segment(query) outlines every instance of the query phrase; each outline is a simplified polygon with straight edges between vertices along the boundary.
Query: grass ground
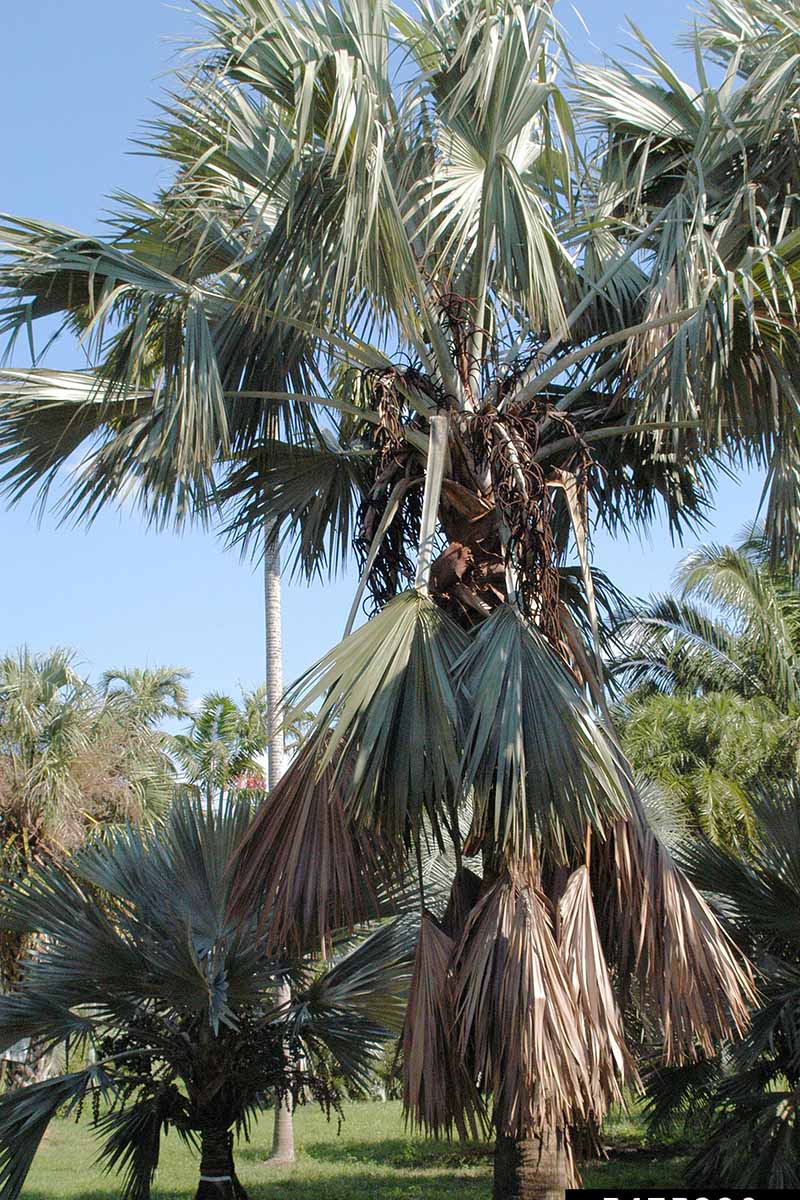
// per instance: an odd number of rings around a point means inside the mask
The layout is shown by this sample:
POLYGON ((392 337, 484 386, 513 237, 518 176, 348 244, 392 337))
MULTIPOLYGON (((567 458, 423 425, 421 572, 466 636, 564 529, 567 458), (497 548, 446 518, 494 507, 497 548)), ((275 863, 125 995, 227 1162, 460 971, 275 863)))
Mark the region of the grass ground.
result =
MULTIPOLYGON (((267 1169, 261 1164, 270 1141, 271 1121, 266 1114, 251 1144, 240 1146, 237 1156, 237 1171, 254 1200, 471 1200, 485 1200, 490 1194, 491 1156, 483 1145, 438 1144, 405 1132, 398 1102, 348 1105, 339 1136, 335 1119, 328 1123, 321 1113, 309 1107, 296 1113, 297 1166, 291 1171, 267 1169)), ((60 1120, 52 1124, 41 1147, 23 1193, 25 1200, 111 1200, 119 1195, 117 1181, 94 1165, 96 1146, 86 1125, 60 1120)), ((589 1164, 583 1171, 584 1187, 662 1186, 680 1186, 682 1158, 670 1147, 646 1146, 641 1126, 634 1118, 612 1120, 605 1134, 612 1148, 608 1162, 589 1164)), ((172 1135, 164 1143, 153 1193, 153 1200, 187 1200, 195 1193, 197 1165, 193 1155, 172 1135)))

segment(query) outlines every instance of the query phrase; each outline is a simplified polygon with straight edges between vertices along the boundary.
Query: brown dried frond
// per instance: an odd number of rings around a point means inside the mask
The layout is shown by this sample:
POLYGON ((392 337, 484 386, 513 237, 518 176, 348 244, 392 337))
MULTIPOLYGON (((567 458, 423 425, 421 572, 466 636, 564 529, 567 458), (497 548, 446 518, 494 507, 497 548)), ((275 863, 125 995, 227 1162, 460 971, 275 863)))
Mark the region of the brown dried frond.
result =
POLYGON ((452 963, 455 943, 428 912, 422 918, 407 1006, 402 1042, 404 1109, 407 1119, 434 1136, 451 1136, 454 1128, 461 1137, 477 1137, 485 1128, 483 1103, 465 1060, 454 1045, 452 1033, 453 1019, 453 994, 452 963))
POLYGON ((343 794, 349 773, 332 760, 318 777, 315 767, 320 755, 319 739, 311 739, 299 752, 280 781, 265 798, 237 853, 231 903, 234 912, 241 912, 256 901, 262 908, 267 950, 289 947, 304 952, 322 947, 333 931, 352 928, 380 915, 379 881, 387 876, 391 859, 377 835, 359 828, 345 808, 343 794))
POLYGON ((571 875, 559 904, 559 946, 577 1001, 580 1017, 580 1033, 588 1063, 593 1116, 600 1120, 611 1104, 623 1102, 623 1087, 640 1087, 639 1075, 625 1040, 624 1025, 614 992, 597 925, 588 869, 584 864, 571 875))
POLYGON ((599 883, 606 895, 606 919, 609 948, 617 961, 622 977, 637 976, 643 1002, 657 1013, 663 1032, 663 1051, 666 1063, 677 1063, 713 1052, 719 1040, 741 1035, 750 1023, 749 1011, 756 995, 750 966, 725 932, 711 908, 679 868, 650 827, 635 788, 630 789, 631 816, 614 824, 613 833, 597 857, 599 883))
POLYGON ((527 878, 509 868, 497 879, 471 914, 458 952, 455 1003, 457 1045, 462 1056, 471 1055, 484 1087, 493 1094, 495 1123, 499 1132, 525 1138, 544 1129, 565 1127, 585 1117, 591 1109, 589 1071, 581 1036, 581 1018, 568 975, 556 944, 546 900, 527 878))

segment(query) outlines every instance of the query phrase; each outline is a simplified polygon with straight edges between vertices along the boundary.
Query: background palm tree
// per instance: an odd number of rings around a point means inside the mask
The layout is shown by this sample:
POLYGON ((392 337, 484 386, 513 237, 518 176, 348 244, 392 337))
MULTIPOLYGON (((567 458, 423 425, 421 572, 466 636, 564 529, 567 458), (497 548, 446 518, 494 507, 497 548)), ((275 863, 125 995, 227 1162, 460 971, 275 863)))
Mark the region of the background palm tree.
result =
POLYGON ((126 704, 120 705, 116 697, 96 689, 74 669, 74 654, 60 649, 38 656, 25 649, 0 659, 0 807, 4 828, 3 870, 11 875, 51 856, 70 851, 81 842, 90 826, 111 820, 135 819, 161 811, 172 786, 173 771, 157 731, 126 704))
MULTIPOLYGON (((0 659, 0 881, 23 881, 31 871, 74 850, 94 828, 119 822, 149 819, 164 810, 172 793, 174 771, 159 730, 153 726, 152 714, 144 715, 136 705, 94 687, 75 670, 74 654, 60 649, 38 656, 26 649, 0 659)), ((25 939, 5 929, 0 937, 0 991, 10 990, 19 980, 25 939)), ((49 1070, 49 1057, 35 1040, 18 1049, 12 1078, 37 1076, 49 1070)))
POLYGON ((166 667, 152 668, 128 668, 105 671, 101 679, 101 686, 105 694, 129 706, 138 719, 156 725, 169 718, 184 718, 187 714, 188 693, 185 685, 191 673, 184 668, 166 667))
POLYGON ((751 797, 754 833, 747 860, 704 839, 687 842, 681 855, 697 883, 718 897, 732 931, 758 968, 760 997, 749 1034, 716 1058, 688 1068, 658 1071, 649 1083, 649 1122, 658 1129, 680 1119, 703 1131, 702 1146, 689 1166, 689 1184, 716 1179, 723 1185, 797 1188, 800 1182, 800 1114, 797 1107, 800 1090, 800 926, 797 915, 800 910, 800 798, 796 780, 785 784, 763 788, 751 797))
MULTIPOLYGON (((770 542, 792 556, 797 525, 795 412, 797 227, 783 196, 795 193, 794 86, 789 70, 765 87, 764 64, 787 62, 784 26, 760 19, 740 34, 759 54, 731 52, 715 42, 716 7, 698 38, 732 63, 723 87, 682 90, 659 58, 660 79, 648 86, 657 129, 640 124, 644 85, 634 81, 635 122, 608 102, 629 77, 573 72, 581 103, 571 110, 557 58, 558 37, 547 3, 431 2, 411 15, 377 0, 285 7, 276 0, 239 0, 231 7, 200 6, 210 27, 197 74, 183 81, 150 137, 178 172, 155 204, 131 202, 104 240, 38 222, 8 220, 5 325, 13 337, 40 315, 59 313, 95 355, 94 372, 9 371, 0 421, 11 498, 52 483, 69 454, 92 447, 85 469, 67 483, 66 511, 89 516, 124 484, 161 518, 228 503, 231 537, 248 544, 269 526, 307 576, 336 567, 352 545, 364 568, 350 623, 365 595, 377 615, 314 668, 292 698, 299 711, 320 702, 317 720, 247 843, 244 872, 270 891, 294 886, 270 875, 276 814, 292 799, 335 839, 354 822, 364 851, 405 868, 427 839, 483 858, 482 881, 460 873, 449 922, 422 925, 406 1045, 408 1108, 434 1131, 468 1125, 485 1111, 477 1079, 493 1094, 498 1198, 530 1190, 544 1149, 561 1184, 571 1125, 600 1115, 631 1073, 610 978, 635 979, 643 1010, 662 1015, 666 1055, 692 1054, 745 1019, 748 977, 707 907, 650 832, 616 746, 592 705, 603 708, 594 586, 588 562, 589 512, 611 529, 649 519, 662 502, 676 531, 697 517, 720 458, 742 454, 771 463, 770 542), (571 536, 577 545, 588 646, 561 596, 571 536), (460 829, 459 806, 470 790, 475 798, 470 833, 460 829), (581 151, 589 127, 600 154, 587 166, 581 151), (545 980, 545 1010, 529 1001, 545 980)), ((359 878, 340 862, 342 896, 310 905, 318 913, 345 910, 359 878)))
POLYGON ((687 557, 677 572, 678 594, 652 598, 617 628, 624 647, 611 664, 612 671, 629 690, 619 706, 625 748, 636 768, 665 787, 682 802, 694 823, 716 842, 746 851, 755 832, 749 794, 754 787, 769 780, 790 779, 797 773, 800 736, 798 689, 800 682, 800 591, 785 565, 773 565, 763 529, 747 529, 738 547, 704 545, 687 557))
POLYGON ((210 693, 203 698, 196 711, 191 714, 189 732, 173 735, 170 739, 171 748, 183 771, 186 782, 209 802, 237 786, 258 781, 256 786, 263 787, 264 775, 264 760, 268 737, 264 691, 260 689, 253 693, 245 693, 239 706, 231 696, 220 693, 210 693))
POLYGON ((321 967, 306 956, 295 961, 269 956, 258 911, 231 916, 229 859, 253 814, 250 801, 225 798, 212 805, 177 800, 165 825, 146 831, 129 827, 90 844, 66 864, 38 868, 19 887, 2 889, 2 922, 21 935, 43 937, 41 952, 27 964, 23 985, 11 996, 0 998, 0 1048, 26 1035, 67 1053, 67 1068, 56 1077, 0 1098, 0 1185, 9 1200, 21 1194, 33 1157, 52 1117, 66 1105, 79 1112, 83 1099, 94 1093, 106 1102, 93 1110, 92 1125, 102 1140, 101 1160, 122 1174, 122 1195, 147 1200, 158 1161, 161 1137, 170 1129, 200 1152, 199 1200, 242 1200, 246 1195, 235 1174, 233 1135, 245 1135, 266 1091, 308 1092, 328 1110, 339 1105, 339 1088, 366 1089, 383 1043, 400 1024, 413 940, 413 926, 388 924, 321 967), (280 982, 293 980, 295 1001, 287 1007, 279 1002, 280 982))

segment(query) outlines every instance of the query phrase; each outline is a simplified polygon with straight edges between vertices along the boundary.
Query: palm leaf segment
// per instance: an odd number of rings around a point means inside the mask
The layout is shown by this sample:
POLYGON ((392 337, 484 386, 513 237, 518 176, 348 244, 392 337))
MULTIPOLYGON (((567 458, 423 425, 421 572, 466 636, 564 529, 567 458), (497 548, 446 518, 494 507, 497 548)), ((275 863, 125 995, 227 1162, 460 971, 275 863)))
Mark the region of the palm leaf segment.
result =
POLYGON ((692 1071, 682 1069, 660 1072, 653 1081, 649 1111, 653 1124, 664 1125, 679 1116, 696 1122, 700 1113, 707 1132, 702 1146, 689 1165, 689 1179, 717 1177, 725 1184, 740 1180, 746 1187, 764 1179, 771 1187, 798 1187, 798 1120, 797 1085, 800 1062, 799 1020, 800 1012, 800 980, 797 969, 800 899, 797 864, 800 847, 800 806, 795 784, 762 790, 753 806, 758 833, 747 861, 707 841, 694 841, 684 857, 684 868, 718 898, 738 942, 747 949, 758 969, 760 997, 746 1039, 726 1047, 724 1054, 692 1071))
POLYGON ((631 357, 650 364, 640 410, 645 420, 697 419, 714 444, 735 446, 768 471, 767 527, 770 541, 796 565, 795 518, 797 458, 797 406, 793 378, 797 373, 796 300, 800 243, 795 200, 798 183, 797 68, 800 40, 795 13, 779 0, 709 0, 695 36, 699 75, 697 83, 685 83, 637 29, 636 67, 582 68, 576 84, 582 113, 602 129, 601 190, 609 211, 621 211, 632 203, 644 220, 657 223, 648 245, 652 270, 644 314, 650 317, 686 306, 694 311, 678 328, 665 326, 638 334, 627 347, 631 357), (722 85, 712 87, 702 64, 704 49, 725 70, 722 85))

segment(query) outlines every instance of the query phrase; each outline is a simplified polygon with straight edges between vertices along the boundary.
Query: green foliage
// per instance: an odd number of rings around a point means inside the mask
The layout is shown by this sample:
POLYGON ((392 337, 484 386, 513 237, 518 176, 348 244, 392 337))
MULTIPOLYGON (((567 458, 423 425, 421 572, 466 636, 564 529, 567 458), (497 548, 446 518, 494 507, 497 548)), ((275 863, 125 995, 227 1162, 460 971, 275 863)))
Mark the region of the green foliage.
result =
POLYGON ((602 831, 613 817, 626 814, 627 804, 610 747, 578 693, 572 680, 537 630, 526 626, 510 606, 502 606, 481 624, 456 666, 456 676, 465 707, 466 748, 462 784, 466 796, 474 788, 475 805, 474 830, 492 829, 492 843, 501 850, 512 846, 522 854, 528 840, 555 848, 555 857, 566 856, 566 844, 580 844, 587 827, 602 831))
POLYGON ((623 621, 617 632, 623 648, 611 666, 616 678, 633 687, 619 704, 625 749, 637 770, 669 791, 684 807, 693 824, 717 843, 747 851, 755 834, 750 797, 753 790, 769 780, 788 779, 797 771, 800 751, 800 591, 784 566, 772 564, 763 530, 747 530, 738 547, 702 546, 687 557, 678 571, 681 594, 655 598, 623 621))
POLYGON ((42 939, 15 994, 0 999, 0 1048, 27 1036, 91 1061, 85 1068, 5 1095, 0 1101, 0 1164, 4 1197, 17 1197, 42 1134, 57 1109, 91 1096, 108 1107, 94 1107, 92 1123, 101 1140, 103 1162, 121 1172, 123 1195, 141 1200, 148 1195, 162 1135, 170 1128, 189 1141, 234 1129, 245 1133, 265 1094, 307 1091, 328 1108, 339 1103, 332 1072, 344 1076, 350 1088, 365 1088, 382 1040, 398 1030, 414 925, 389 924, 318 971, 307 958, 292 962, 265 954, 265 933, 254 913, 230 916, 230 860, 252 817, 250 802, 227 800, 216 806, 177 801, 164 825, 155 829, 124 828, 84 847, 66 864, 39 868, 16 886, 2 889, 2 926, 42 939), (292 1001, 278 1008, 275 990, 286 979, 292 982, 292 1001))
POLYGON ((263 688, 243 695, 241 706, 229 695, 214 692, 204 696, 198 708, 191 714, 188 732, 174 735, 170 740, 170 747, 182 770, 186 782, 200 794, 212 798, 247 780, 264 780, 263 758, 267 745, 266 701, 263 688))
MULTIPOLYGON (((164 811, 173 793, 174 769, 157 722, 184 698, 182 683, 185 673, 173 669, 107 673, 99 689, 94 687, 76 671, 73 654, 60 649, 39 656, 26 649, 0 659, 0 879, 23 877, 36 865, 75 849, 92 828, 122 821, 147 820, 164 811)), ((20 948, 19 938, 3 935, 1 972, 4 986, 14 980, 20 948)))
POLYGON ((166 719, 185 716, 189 696, 185 686, 190 674, 185 668, 162 667, 158 668, 129 668, 107 671, 102 675, 101 686, 106 696, 111 697, 128 706, 139 719, 151 724, 157 724, 166 719))
POLYGON ((420 592, 408 591, 395 598, 382 612, 336 647, 300 680, 288 697, 291 707, 302 712, 322 697, 317 719, 308 736, 320 740, 319 765, 310 757, 308 770, 315 771, 335 757, 340 774, 346 768, 352 772, 350 804, 358 819, 367 826, 380 823, 390 839, 420 838, 424 818, 441 843, 441 829, 451 822, 457 784, 459 709, 456 701, 453 670, 457 659, 466 646, 466 636, 451 618, 420 592))
POLYGON ((635 698, 626 704, 624 722, 624 746, 631 760, 645 777, 656 781, 680 802, 694 829, 700 829, 719 844, 747 848, 754 834, 750 797, 754 788, 766 779, 786 778, 795 770, 800 741, 797 719, 782 713, 765 698, 746 699, 729 693, 711 693, 704 695, 678 695, 635 698))
POLYGON ((760 996, 749 1033, 717 1059, 657 1074, 650 1082, 649 1118, 654 1129, 662 1128, 679 1116, 694 1128, 700 1120, 706 1128, 703 1146, 692 1159, 690 1181, 699 1186, 713 1179, 726 1186, 793 1188, 800 1187, 800 1112, 797 1105, 800 1082, 800 792, 795 785, 763 791, 753 806, 755 832, 747 861, 707 841, 687 843, 681 856, 692 877, 715 896, 735 936, 759 970, 760 996))

